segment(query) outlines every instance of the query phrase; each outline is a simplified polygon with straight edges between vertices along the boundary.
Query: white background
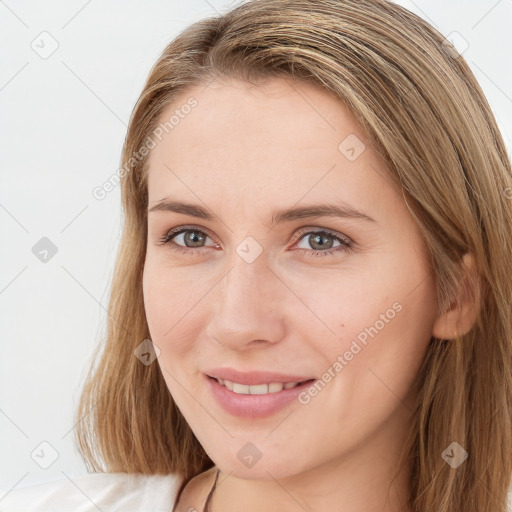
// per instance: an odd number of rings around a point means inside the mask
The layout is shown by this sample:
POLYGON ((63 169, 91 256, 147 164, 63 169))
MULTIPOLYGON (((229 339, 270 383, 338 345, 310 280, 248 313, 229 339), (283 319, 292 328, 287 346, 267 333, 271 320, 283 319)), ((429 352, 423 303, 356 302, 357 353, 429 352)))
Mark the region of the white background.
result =
MULTIPOLYGON (((38 2, 7 0, 0 3, 0 116, 2 127, 0 134, 0 227, 1 233, 0 318, 1 335, 0 380, 0 488, 6 493, 10 488, 85 474, 86 470, 72 443, 73 413, 89 361, 106 321, 109 288, 121 225, 120 191, 118 186, 101 201, 94 198, 91 190, 105 182, 118 168, 127 122, 152 65, 166 45, 186 26, 204 17, 227 10, 234 3, 210 0, 165 1, 85 0, 38 2), (43 470, 30 456, 43 440, 51 444, 59 456, 49 468, 43 470), (57 51, 44 60, 30 47, 45 30, 59 43, 57 51), (45 264, 35 257, 31 248, 44 236, 56 245, 58 252, 45 264)), ((397 2, 424 18, 446 36, 456 30, 470 45, 463 53, 487 96, 510 152, 512 131, 512 69, 510 57, 512 48, 512 0, 404 1, 397 2)))

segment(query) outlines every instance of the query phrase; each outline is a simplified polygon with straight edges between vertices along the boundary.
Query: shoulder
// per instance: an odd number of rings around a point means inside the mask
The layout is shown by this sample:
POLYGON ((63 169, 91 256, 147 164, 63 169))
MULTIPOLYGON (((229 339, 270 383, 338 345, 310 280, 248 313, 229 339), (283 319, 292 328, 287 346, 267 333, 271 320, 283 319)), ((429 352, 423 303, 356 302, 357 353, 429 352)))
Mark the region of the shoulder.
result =
POLYGON ((68 477, 48 482, 22 487, 16 487, 11 490, 1 489, 0 494, 0 512, 9 512, 33 511, 42 512, 68 512, 72 510, 79 510, 85 512, 102 510, 102 512, 139 512, 151 510, 157 512, 171 510, 177 491, 182 480, 181 476, 175 474, 161 475, 146 475, 135 473, 93 473, 77 477, 68 477))

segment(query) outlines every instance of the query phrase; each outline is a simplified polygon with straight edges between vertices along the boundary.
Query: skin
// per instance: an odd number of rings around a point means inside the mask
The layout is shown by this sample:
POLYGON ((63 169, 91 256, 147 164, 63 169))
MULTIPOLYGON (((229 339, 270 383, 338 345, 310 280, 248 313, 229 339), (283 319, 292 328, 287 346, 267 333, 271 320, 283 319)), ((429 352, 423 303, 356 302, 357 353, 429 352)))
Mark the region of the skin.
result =
MULTIPOLYGON (((177 510, 202 509, 217 469, 221 469, 211 511, 343 511, 358 512, 403 510, 408 478, 406 466, 391 483, 410 418, 412 404, 411 387, 432 335, 445 339, 457 329, 468 330, 473 318, 465 309, 462 324, 457 308, 441 315, 438 311, 429 251, 398 189, 392 183, 381 160, 348 110, 335 98, 314 85, 273 78, 259 85, 229 79, 187 89, 162 116, 162 123, 192 96, 199 102, 151 151, 148 188, 150 207, 165 198, 200 204, 218 216, 220 221, 199 219, 182 213, 156 211, 148 214, 147 253, 143 277, 144 302, 152 340, 161 352, 157 360, 169 391, 215 467, 190 481, 182 496, 177 510), (321 378, 364 329, 374 325, 397 302, 402 308, 363 347, 306 406, 297 401, 267 418, 239 418, 224 411, 212 398, 202 372, 209 368, 228 365, 241 371, 270 370, 321 378), (372 217, 376 222, 350 218, 322 217, 295 220, 271 227, 272 211, 291 206, 342 201, 372 217), (157 242, 172 228, 187 225, 208 235, 195 253, 183 254, 157 242), (321 252, 309 233, 323 230, 352 239, 354 248, 329 255, 307 257, 307 252, 321 252), (365 150, 351 162, 337 147, 351 133, 365 144, 365 150), (262 253, 250 264, 235 249, 249 235, 261 245, 262 253), (249 469, 236 454, 248 441, 257 447, 263 457, 249 469)), ((173 239, 178 246, 187 247, 183 233, 173 239)), ((341 245, 331 236, 325 250, 341 245)))

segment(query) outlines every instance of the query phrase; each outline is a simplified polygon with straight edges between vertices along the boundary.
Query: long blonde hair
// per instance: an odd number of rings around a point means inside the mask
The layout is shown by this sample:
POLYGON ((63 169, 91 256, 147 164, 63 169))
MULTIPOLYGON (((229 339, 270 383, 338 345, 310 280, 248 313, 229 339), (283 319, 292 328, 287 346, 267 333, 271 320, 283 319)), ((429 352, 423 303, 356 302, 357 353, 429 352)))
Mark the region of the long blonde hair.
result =
POLYGON ((158 364, 144 365, 132 354, 137 346, 150 336, 144 310, 142 280, 147 234, 147 152, 140 152, 150 139, 163 112, 191 85, 205 84, 217 77, 232 77, 259 83, 272 76, 313 83, 335 95, 352 112, 386 162, 430 248, 440 311, 448 306, 463 278, 460 262, 466 251, 474 255, 482 300, 478 319, 468 334, 449 340, 432 339, 415 384, 417 398, 413 424, 402 454, 410 463, 410 507, 417 512, 504 512, 512 471, 512 270, 512 175, 510 159, 488 102, 465 60, 427 22, 405 9, 386 0, 254 0, 237 5, 225 13, 195 23, 182 32, 165 49, 153 67, 132 114, 122 154, 121 192, 125 217, 110 297, 107 332, 90 367, 76 413, 76 442, 87 467, 93 471, 181 474, 185 482, 214 465, 203 449, 173 401, 158 364), (466 450, 469 458, 455 470, 441 456, 454 440, 466 450))

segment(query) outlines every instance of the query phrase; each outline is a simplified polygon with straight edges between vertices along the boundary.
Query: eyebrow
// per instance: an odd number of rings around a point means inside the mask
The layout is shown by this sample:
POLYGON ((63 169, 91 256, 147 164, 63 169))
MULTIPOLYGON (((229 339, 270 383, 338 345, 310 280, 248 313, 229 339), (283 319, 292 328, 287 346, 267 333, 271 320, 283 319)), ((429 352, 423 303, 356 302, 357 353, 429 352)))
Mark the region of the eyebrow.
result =
MULTIPOLYGON (((272 217, 272 225, 307 218, 327 216, 358 219, 376 223, 376 220, 364 213, 348 205, 342 203, 340 204, 314 204, 305 206, 293 207, 274 211, 272 217)), ((216 216, 202 206, 180 201, 171 201, 164 199, 148 209, 148 212, 172 212, 179 213, 211 221, 219 220, 216 216)))

